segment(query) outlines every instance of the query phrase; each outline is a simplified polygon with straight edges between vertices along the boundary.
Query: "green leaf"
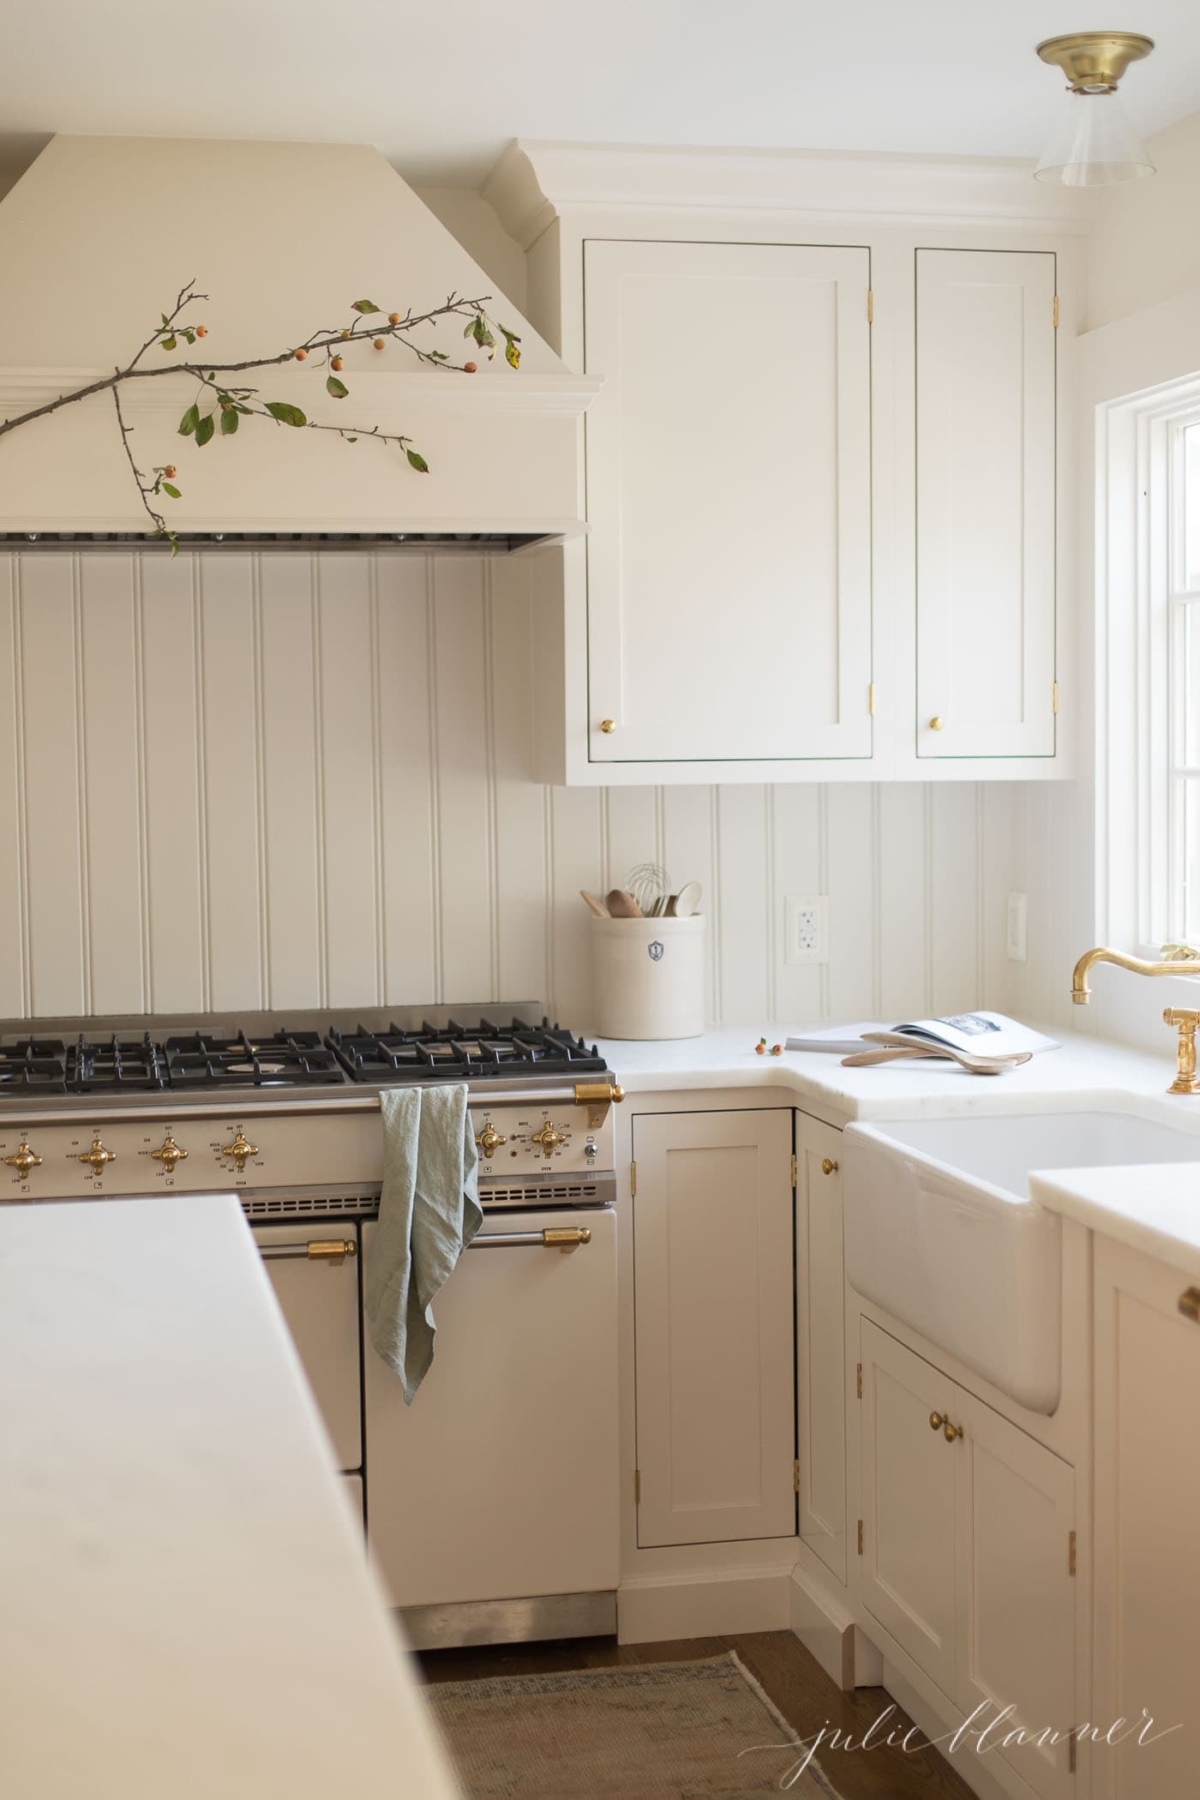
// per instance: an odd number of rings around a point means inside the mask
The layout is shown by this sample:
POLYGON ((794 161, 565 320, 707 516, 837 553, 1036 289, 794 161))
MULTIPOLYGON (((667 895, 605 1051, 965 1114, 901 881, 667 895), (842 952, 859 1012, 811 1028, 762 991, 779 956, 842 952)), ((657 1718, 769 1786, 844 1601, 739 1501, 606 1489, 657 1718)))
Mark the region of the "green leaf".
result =
POLYGON ((358 441, 357 436, 349 436, 342 434, 344 439, 347 443, 354 444, 358 441))
POLYGON ((464 335, 471 336, 480 348, 489 348, 494 349, 496 341, 481 315, 476 315, 464 335))
POLYGON ((276 421, 296 427, 301 427, 307 424, 306 416, 300 408, 291 403, 274 401, 266 403, 266 410, 276 421))
POLYGON ((448 361, 447 353, 439 351, 433 351, 428 353, 431 359, 443 362, 448 361))
POLYGON ((186 436, 191 435, 197 430, 200 418, 198 406, 194 403, 183 415, 178 428, 178 434, 186 436))
POLYGON ((410 448, 406 448, 406 454, 409 465, 415 470, 422 473, 429 472, 429 465, 420 453, 410 448))
POLYGON ((520 353, 515 339, 508 337, 505 352, 505 359, 514 370, 520 367, 520 353))
POLYGON ((169 320, 168 315, 160 314, 162 325, 165 329, 169 324, 169 320))
POLYGON ((177 486, 165 481, 162 484, 162 491, 172 498, 178 500, 181 496, 181 491, 177 486))
POLYGON ((232 435, 239 429, 239 414, 235 409, 230 408, 222 411, 220 422, 220 428, 222 435, 232 435))
POLYGON ((193 346, 196 341, 195 333, 191 330, 185 330, 182 334, 189 346, 193 346))
POLYGON ((212 439, 215 433, 215 422, 212 414, 207 414, 200 418, 195 433, 197 445, 203 447, 212 439))
POLYGON ((361 299, 353 303, 353 310, 361 314, 374 314, 381 310, 374 302, 368 299, 361 299))
POLYGON ((331 374, 327 377, 326 386, 327 392, 333 397, 340 399, 347 397, 349 391, 345 384, 335 375, 331 374))
POLYGON ((174 533, 168 532, 167 535, 171 546, 170 553, 172 558, 177 557, 179 550, 179 542, 177 537, 174 533))
POLYGON ((177 338, 172 334, 162 340, 162 348, 168 352, 173 351, 177 346, 177 338))

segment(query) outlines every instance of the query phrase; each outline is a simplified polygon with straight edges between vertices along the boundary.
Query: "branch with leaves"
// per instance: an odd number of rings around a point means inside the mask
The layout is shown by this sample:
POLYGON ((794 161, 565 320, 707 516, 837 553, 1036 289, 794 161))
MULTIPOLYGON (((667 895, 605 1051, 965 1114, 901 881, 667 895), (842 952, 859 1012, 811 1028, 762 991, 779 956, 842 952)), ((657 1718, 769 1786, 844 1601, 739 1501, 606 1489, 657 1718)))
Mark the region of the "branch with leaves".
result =
POLYGON ((179 422, 178 433, 202 449, 218 437, 235 436, 243 419, 259 417, 285 427, 332 432, 351 445, 364 438, 401 449, 411 470, 427 474, 429 465, 407 435, 313 420, 294 402, 262 399, 260 390, 236 379, 250 372, 315 359, 326 369, 325 392, 336 401, 348 399, 350 390, 341 378, 347 346, 369 341, 378 353, 396 339, 424 365, 469 375, 478 372, 475 361, 455 362, 445 351, 424 349, 410 334, 450 317, 467 319, 462 335, 492 360, 502 338, 505 361, 515 370, 520 364, 519 336, 486 313, 484 297, 470 300, 452 293, 443 304, 418 314, 384 311, 369 298, 353 302, 349 325, 315 330, 303 343, 273 354, 224 363, 187 361, 147 365, 143 360, 155 346, 170 355, 183 343, 191 350, 208 337, 208 328, 185 319, 188 309, 209 298, 190 283, 180 290, 173 311, 160 314, 161 321, 125 367, 0 423, 0 437, 98 393, 110 392, 121 443, 143 508, 157 536, 167 538, 175 555, 179 543, 156 501, 181 499, 177 466, 168 462, 144 472, 136 463, 121 393, 140 381, 189 374, 197 383, 196 395, 179 422))

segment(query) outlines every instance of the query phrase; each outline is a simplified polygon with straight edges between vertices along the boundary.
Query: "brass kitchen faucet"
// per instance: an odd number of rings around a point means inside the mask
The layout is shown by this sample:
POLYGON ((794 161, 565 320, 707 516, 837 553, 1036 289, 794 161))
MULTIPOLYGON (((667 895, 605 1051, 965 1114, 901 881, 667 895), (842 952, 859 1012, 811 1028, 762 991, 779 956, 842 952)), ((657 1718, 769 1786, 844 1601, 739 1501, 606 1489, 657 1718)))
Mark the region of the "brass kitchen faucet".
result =
MULTIPOLYGON (((1105 962, 1144 976, 1200 975, 1200 953, 1189 945, 1174 944, 1163 946, 1163 961, 1150 961, 1130 956, 1107 947, 1096 947, 1085 953, 1075 965, 1072 984, 1072 999, 1075 1004, 1088 1004, 1091 994, 1087 976, 1096 964, 1105 962)), ((1200 1080, 1197 1076, 1196 1030, 1200 1022, 1200 1010, 1166 1008, 1163 1014, 1164 1022, 1178 1029, 1176 1077, 1167 1092, 1200 1096, 1200 1080)))

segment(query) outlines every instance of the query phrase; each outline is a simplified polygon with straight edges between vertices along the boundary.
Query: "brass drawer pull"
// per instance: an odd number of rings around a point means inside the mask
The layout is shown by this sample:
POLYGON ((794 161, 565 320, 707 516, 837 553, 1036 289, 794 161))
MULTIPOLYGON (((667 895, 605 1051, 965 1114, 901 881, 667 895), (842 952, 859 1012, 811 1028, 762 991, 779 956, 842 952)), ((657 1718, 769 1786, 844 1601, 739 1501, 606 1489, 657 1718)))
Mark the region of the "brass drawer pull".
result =
POLYGON ((937 1431, 941 1429, 947 1421, 943 1415, 934 1410, 929 1417, 929 1423, 932 1430, 937 1431))
POLYGON ((1200 1323, 1200 1288, 1193 1286, 1185 1290, 1178 1300, 1178 1311, 1193 1322, 1200 1323))
POLYGON ((821 1167, 823 1173, 827 1176, 839 1170, 839 1162, 826 1158, 822 1160, 821 1167))
POLYGON ((958 1427, 953 1424, 947 1419, 944 1424, 943 1435, 948 1443, 953 1443, 956 1439, 960 1439, 964 1437, 965 1433, 962 1427, 958 1427))

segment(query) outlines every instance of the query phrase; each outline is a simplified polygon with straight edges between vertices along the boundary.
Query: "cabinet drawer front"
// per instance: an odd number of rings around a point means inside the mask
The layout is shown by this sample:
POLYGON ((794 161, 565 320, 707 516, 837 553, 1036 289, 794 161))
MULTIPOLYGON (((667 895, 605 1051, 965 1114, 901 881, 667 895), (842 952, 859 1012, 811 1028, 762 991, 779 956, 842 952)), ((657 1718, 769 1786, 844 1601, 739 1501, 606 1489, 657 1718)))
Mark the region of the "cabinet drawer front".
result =
POLYGON ((640 1116, 633 1121, 638 1188, 634 1204, 636 1398, 639 1487, 638 1542, 641 1547, 795 1535, 791 1142, 791 1113, 782 1110, 640 1116))
POLYGON ((864 248, 595 241, 585 244, 586 365, 606 382, 587 416, 589 755, 595 761, 660 761, 869 758, 873 745, 869 706, 871 601, 869 252, 864 248))
POLYGON ((1055 669, 1056 258, 1053 252, 917 250, 916 254, 917 752, 922 757, 1052 756, 1055 749, 1054 683, 1055 669))

